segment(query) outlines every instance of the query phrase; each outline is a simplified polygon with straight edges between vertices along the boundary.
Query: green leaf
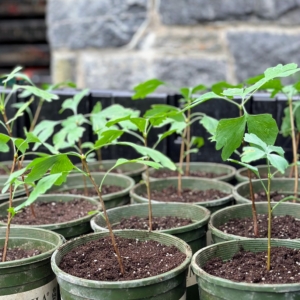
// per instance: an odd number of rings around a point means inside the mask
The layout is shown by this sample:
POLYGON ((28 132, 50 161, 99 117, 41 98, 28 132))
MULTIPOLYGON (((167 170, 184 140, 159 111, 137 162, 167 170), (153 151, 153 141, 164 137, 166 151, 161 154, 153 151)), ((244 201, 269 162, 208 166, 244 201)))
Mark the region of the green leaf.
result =
POLYGON ((9 175, 9 177, 5 183, 4 182, 4 186, 8 185, 8 186, 14 183, 14 181, 25 173, 27 169, 27 167, 21 169, 16 171, 9 175))
POLYGON ((256 147, 255 147, 248 146, 243 148, 243 152, 241 156, 241 161, 247 163, 255 161, 266 157, 266 152, 256 147))
POLYGON ((205 144, 204 139, 203 137, 192 137, 191 141, 191 145, 193 145, 197 147, 198 148, 200 148, 205 144))
POLYGON ((132 97, 133 100, 142 99, 144 98, 155 91, 159 86, 164 84, 165 83, 157 79, 151 79, 149 80, 144 82, 134 87, 133 89, 135 92, 135 93, 132 97))
POLYGON ((243 86, 242 84, 236 85, 232 85, 224 81, 220 82, 219 82, 213 85, 212 86, 211 88, 212 92, 213 92, 218 95, 221 96, 223 95, 223 91, 224 89, 233 88, 242 88, 243 86))
POLYGON ((143 158, 141 158, 129 160, 123 158, 119 158, 121 159, 118 159, 114 166, 111 169, 111 170, 121 165, 132 163, 139 163, 145 165, 147 165, 153 168, 157 169, 162 168, 162 164, 161 166, 159 163, 151 161, 149 161, 143 158))
POLYGON ((93 114, 97 114, 97 113, 101 112, 102 108, 102 105, 100 101, 98 101, 94 106, 91 113, 93 114))
POLYGON ((210 133, 213 137, 216 133, 216 131, 219 121, 213 118, 206 115, 200 120, 200 122, 209 134, 210 133))
POLYGON ((62 109, 58 112, 61 113, 65 110, 68 109, 72 110, 74 114, 77 114, 78 106, 81 100, 88 94, 89 90, 90 89, 84 89, 79 93, 75 94, 73 98, 66 99, 62 104, 62 109))
POLYGON ((10 149, 8 145, 7 144, 10 139, 11 138, 7 135, 0 133, 0 153, 6 153, 10 151, 10 149))
POLYGON ((290 114, 289 107, 286 107, 284 110, 284 115, 282 120, 281 129, 281 134, 285 137, 290 136, 291 134, 291 129, 290 114))
POLYGON ((24 154, 29 147, 29 145, 25 140, 21 138, 18 138, 14 140, 14 143, 18 151, 22 151, 20 152, 24 154))
POLYGON ((222 159, 227 160, 236 149, 240 146, 242 142, 246 124, 246 116, 236 118, 220 120, 217 127, 216 134, 216 149, 218 150, 222 149, 222 159))
POLYGON ((126 116, 114 119, 111 120, 106 123, 106 126, 109 127, 113 126, 113 125, 117 124, 122 121, 126 121, 131 119, 131 116, 129 115, 126 116))
POLYGON ((176 130, 172 129, 174 130, 170 130, 163 133, 164 134, 159 134, 158 137, 158 142, 161 142, 162 140, 176 132, 176 130))
POLYGON ((284 156, 285 151, 284 151, 282 147, 275 146, 269 145, 268 148, 269 152, 274 152, 280 155, 280 156, 284 156))
POLYGON ((170 112, 178 112, 180 111, 179 108, 170 105, 162 104, 153 104, 155 105, 151 105, 151 108, 145 112, 144 117, 150 119, 151 117, 155 117, 164 115, 170 112))
POLYGON ((207 92, 194 100, 191 104, 185 106, 184 111, 186 110, 194 107, 211 99, 222 99, 225 97, 222 97, 213 92, 207 92))
POLYGON ((20 66, 18 66, 14 68, 10 74, 6 74, 1 76, 3 78, 7 78, 1 81, 4 83, 6 83, 12 79, 16 77, 15 76, 21 69, 22 71, 22 67, 20 66))
POLYGON ((102 133, 100 139, 98 139, 95 143, 95 149, 100 148, 105 145, 108 144, 109 144, 117 140, 124 132, 120 130, 108 130, 103 132, 102 133))
POLYGON ((133 123, 133 124, 137 126, 138 130, 143 133, 144 132, 145 132, 147 128, 146 129, 147 125, 147 120, 143 118, 130 118, 129 121, 133 123))
POLYGON ((163 154, 156 150, 142 146, 133 143, 127 142, 119 142, 116 144, 121 145, 129 146, 131 147, 144 156, 148 156, 149 157, 154 161, 161 164, 162 166, 172 170, 176 170, 176 165, 167 157, 163 154))
POLYGON ((22 93, 18 96, 21 97, 26 97, 29 95, 34 95, 46 101, 51 102, 52 100, 56 100, 60 98, 56 95, 38 88, 34 86, 28 86, 22 85, 24 86, 18 85, 14 85, 13 88, 13 90, 22 89, 27 92, 26 94, 22 93))
POLYGON ((33 97, 28 101, 26 102, 19 108, 14 117, 9 120, 8 120, 6 124, 9 124, 18 118, 18 117, 23 116, 23 112, 27 109, 29 105, 33 102, 34 98, 33 97))
POLYGON ((246 133, 244 139, 247 142, 252 145, 254 145, 261 149, 265 152, 267 152, 267 144, 260 139, 259 137, 254 134, 253 133, 249 134, 246 133))
POLYGON ((280 156, 276 154, 269 154, 268 153, 267 158, 272 166, 276 168, 278 170, 283 174, 285 173, 285 170, 288 166, 289 165, 286 159, 281 156, 280 156))
POLYGON ((28 199, 21 204, 16 207, 15 210, 16 212, 27 206, 31 204, 41 195, 45 194, 45 192, 51 188, 58 179, 59 181, 60 176, 62 176, 62 174, 58 173, 59 174, 55 174, 49 175, 39 180, 39 181, 34 189, 31 193, 28 199))
POLYGON ((223 95, 231 97, 238 96, 243 97, 244 93, 244 89, 242 88, 229 88, 223 91, 223 95))
POLYGON ((200 84, 192 88, 192 94, 194 94, 200 91, 206 90, 208 88, 204 85, 200 84))
POLYGON ((242 166, 245 167, 251 171, 259 178, 260 176, 257 168, 248 164, 232 159, 227 159, 227 161, 232 162, 233 162, 242 166))
POLYGON ((273 119, 272 115, 268 114, 262 114, 260 115, 247 115, 247 124, 248 132, 251 133, 255 134, 257 136, 268 145, 273 145, 275 142, 279 131, 275 119, 273 119))

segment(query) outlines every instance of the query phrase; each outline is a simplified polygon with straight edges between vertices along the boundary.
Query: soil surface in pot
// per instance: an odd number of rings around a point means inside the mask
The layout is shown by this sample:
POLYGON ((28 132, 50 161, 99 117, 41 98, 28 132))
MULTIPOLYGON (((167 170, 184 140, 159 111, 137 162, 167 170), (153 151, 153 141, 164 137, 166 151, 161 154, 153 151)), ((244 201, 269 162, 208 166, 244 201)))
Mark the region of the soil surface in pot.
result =
POLYGON ((254 253, 255 252, 246 251, 242 249, 229 260, 224 262, 219 258, 215 258, 207 262, 203 268, 208 274, 238 282, 242 282, 264 284, 273 284, 296 283, 300 282, 300 262, 300 249, 291 249, 283 247, 273 247, 271 250, 271 267, 270 271, 266 271, 266 261, 267 253, 266 251, 254 253))
MULTIPOLYGON (((185 175, 185 170, 183 176, 199 177, 204 178, 214 178, 224 176, 226 175, 226 173, 218 174, 210 172, 198 171, 191 171, 190 170, 189 175, 185 175)), ((177 171, 167 170, 155 170, 150 176, 150 177, 159 178, 178 177, 178 173, 177 171)))
POLYGON ((76 247, 63 257, 59 267, 66 272, 77 277, 94 280, 105 281, 113 281, 132 280, 150 277, 161 274, 173 269, 181 264, 185 260, 186 255, 178 250, 175 246, 166 246, 154 241, 141 241, 137 239, 126 239, 116 236, 116 241, 122 258, 125 271, 124 276, 120 272, 119 265, 111 243, 110 237, 106 237, 95 241, 91 241, 83 245, 76 247))
MULTIPOLYGON (((16 248, 8 248, 7 252, 6 261, 10 261, 27 258, 35 256, 42 253, 40 252, 42 251, 35 249, 23 249, 19 247, 14 247, 16 248)), ((1 248, 0 251, 0 263, 1 265, 3 254, 3 248, 1 248)))
MULTIPOLYGON (((174 228, 188 225, 193 223, 191 219, 186 218, 182 218, 171 216, 167 216, 165 217, 152 217, 152 230, 161 230, 174 228)), ((133 229, 148 230, 149 226, 149 217, 145 218, 134 216, 133 216, 129 218, 123 218, 120 222, 120 223, 114 225, 112 229, 133 229)))
MULTIPOLYGON (((88 187, 87 190, 87 195, 85 195, 84 188, 74 188, 62 191, 56 190, 51 191, 52 194, 69 194, 80 195, 84 195, 88 197, 92 197, 99 196, 93 187, 88 187)), ((119 192, 126 188, 123 188, 118 186, 110 185, 103 185, 102 188, 102 195, 110 194, 112 193, 119 192)))
MULTIPOLYGON (((295 178, 294 174, 293 172, 293 176, 284 175, 284 174, 279 173, 274 176, 276 178, 295 178)), ((268 174, 266 173, 260 173, 260 178, 268 178, 268 174)), ((241 176, 248 177, 247 171, 244 171, 239 174, 243 175, 241 176)), ((258 178, 252 171, 251 173, 251 178, 254 179, 258 179, 258 178)), ((297 176, 300 177, 300 175, 297 176)))
MULTIPOLYGON (((284 216, 273 216, 272 220, 271 237, 281 239, 300 239, 300 220, 288 215, 284 216)), ((251 238, 255 237, 253 230, 253 221, 252 217, 238 219, 236 218, 228 221, 224 224, 217 228, 225 233, 251 238)), ((268 214, 258 214, 258 230, 259 238, 267 238, 268 226, 268 214)))
MULTIPOLYGON (((74 199, 74 200, 66 202, 55 201, 51 202, 40 202, 38 201, 33 204, 36 219, 32 214, 30 207, 24 208, 20 213, 16 214, 12 221, 12 224, 29 225, 40 225, 53 224, 65 222, 78 219, 87 216, 89 211, 92 211, 98 209, 95 205, 88 201, 83 199, 74 199)), ((1 221, 7 222, 7 217, 1 219, 1 221)))
MULTIPOLYGON (((280 193, 276 191, 270 193, 270 197, 272 202, 277 202, 281 200, 286 197, 291 196, 293 196, 293 194, 289 193, 280 193)), ((266 202, 267 200, 267 196, 265 191, 260 191, 256 193, 254 193, 254 195, 255 201, 262 202, 266 202)), ((248 199, 250 199, 250 195, 248 195, 248 199)), ((292 200, 288 201, 286 202, 292 202, 292 200)), ((300 198, 300 194, 298 197, 300 198)))
MULTIPOLYGON (((181 196, 178 195, 177 188, 178 187, 170 186, 159 191, 155 190, 151 190, 151 199, 159 201, 168 202, 180 202, 187 203, 200 202, 204 202, 212 200, 216 200, 228 196, 229 194, 221 192, 221 191, 213 189, 203 190, 195 190, 186 188, 182 189, 181 196)), ((148 198, 146 193, 141 196, 148 198)))

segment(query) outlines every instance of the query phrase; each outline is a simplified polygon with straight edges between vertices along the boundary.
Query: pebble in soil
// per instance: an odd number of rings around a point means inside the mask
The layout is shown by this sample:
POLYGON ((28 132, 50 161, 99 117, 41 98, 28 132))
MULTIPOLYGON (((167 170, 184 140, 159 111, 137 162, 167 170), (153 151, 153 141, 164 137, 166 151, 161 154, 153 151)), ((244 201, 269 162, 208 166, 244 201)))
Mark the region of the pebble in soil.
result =
POLYGON ((86 279, 104 281, 117 281, 141 279, 161 274, 173 269, 181 264, 185 260, 186 255, 180 251, 174 246, 166 246, 154 241, 141 241, 137 239, 127 239, 116 236, 116 240, 122 259, 125 271, 124 276, 120 272, 119 265, 111 243, 110 237, 106 237, 95 241, 90 241, 73 249, 63 257, 59 265, 62 270, 74 276, 86 279))
MULTIPOLYGON (((182 189, 181 196, 178 195, 177 187, 169 186, 159 191, 157 190, 151 190, 151 198, 158 201, 169 202, 179 202, 188 203, 199 202, 203 202, 211 200, 216 200, 228 196, 229 194, 222 192, 218 190, 211 189, 203 190, 195 190, 186 188, 182 189)), ((146 193, 141 196, 148 198, 146 193)))
POLYGON ((270 271, 266 271, 266 259, 267 255, 266 251, 258 252, 257 253, 246 251, 242 249, 229 260, 224 262, 219 258, 215 258, 207 262, 203 268, 209 274, 233 281, 240 282, 264 284, 300 283, 300 249, 291 249, 283 247, 273 247, 271 250, 271 266, 270 271))
MULTIPOLYGON (((219 174, 210 172, 198 171, 193 171, 191 170, 188 175, 183 174, 185 175, 182 176, 198 177, 203 178, 214 178, 224 176, 227 174, 225 173, 219 174)), ((157 178, 161 178, 178 177, 178 173, 177 171, 167 170, 155 170, 151 175, 151 177, 157 178)))
MULTIPOLYGON (((64 191, 56 190, 51 191, 50 193, 55 194, 68 194, 81 195, 85 195, 84 188, 73 188, 64 191)), ((109 185, 103 185, 101 191, 102 195, 110 194, 113 193, 118 192, 125 189, 119 186, 109 185)), ((94 197, 98 196, 98 194, 96 190, 92 187, 87 187, 87 195, 85 196, 94 197)))
MULTIPOLYGON (((9 248, 7 251, 6 261, 13 261, 15 260, 27 258, 35 256, 41 253, 41 251, 36 249, 24 249, 20 247, 16 247, 14 248, 9 248)), ((0 249, 0 262, 2 262, 3 253, 3 249, 4 248, 0 249)))
MULTIPOLYGON (((182 218, 170 216, 166 216, 164 217, 152 217, 152 230, 162 230, 174 228, 188 225, 193 223, 191 219, 186 218, 182 218)), ((120 223, 114 225, 112 229, 133 229, 148 230, 149 226, 149 217, 145 218, 134 216, 130 216, 132 217, 121 219, 120 223)))
MULTIPOLYGON (((272 221, 271 236, 272 238, 287 239, 300 239, 300 220, 293 217, 289 215, 284 216, 273 216, 272 221)), ((225 233, 230 234, 251 238, 255 237, 253 230, 253 221, 252 217, 246 217, 248 218, 232 219, 228 220, 227 222, 217 228, 225 233)), ((258 214, 258 230, 259 238, 267 238, 268 218, 267 214, 258 214)))
MULTIPOLYGON (((66 222, 88 216, 88 212, 98 209, 96 205, 86 200, 82 199, 75 199, 67 202, 54 201, 56 202, 42 202, 38 201, 33 204, 34 210, 36 217, 32 216, 31 208, 29 207, 24 208, 20 213, 16 214, 12 221, 12 224, 29 225, 40 225, 60 223, 66 222)), ((7 216, 2 217, 1 221, 7 222, 7 216)))

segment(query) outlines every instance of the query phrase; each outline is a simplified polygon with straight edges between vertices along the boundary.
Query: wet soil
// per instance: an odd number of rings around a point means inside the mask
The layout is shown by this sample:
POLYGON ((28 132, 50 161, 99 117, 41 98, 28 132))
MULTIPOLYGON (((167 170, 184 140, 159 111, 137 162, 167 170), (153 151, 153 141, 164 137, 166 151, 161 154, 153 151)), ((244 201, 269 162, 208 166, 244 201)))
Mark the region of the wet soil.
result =
MULTIPOLYGON (((54 190, 50 192, 53 194, 66 194, 81 195, 85 195, 84 190, 84 188, 72 188, 74 189, 69 189, 64 191, 54 190)), ((108 185, 103 185, 102 188, 102 195, 110 194, 113 193, 118 192, 124 189, 124 188, 118 186, 108 185)), ((92 197, 99 196, 93 187, 88 187, 87 190, 87 195, 85 196, 92 197)))
MULTIPOLYGON (((224 176, 226 175, 226 173, 218 174, 210 172, 198 171, 190 171, 188 175, 183 174, 183 176, 187 176, 205 178, 214 178, 224 176)), ((161 178, 178 177, 178 173, 177 171, 167 170, 156 170, 149 176, 152 177, 157 178, 161 178)))
MULTIPOLYGON (((300 220, 288 215, 283 216, 274 216, 272 219, 271 238, 287 239, 300 239, 300 220)), ((218 229, 226 233, 246 237, 251 238, 255 237, 253 230, 253 220, 251 216, 247 218, 237 219, 232 219, 227 222, 221 226, 218 227, 218 229)), ((267 214, 258 214, 258 230, 259 238, 267 238, 268 217, 267 214)))
MULTIPOLYGON (((191 219, 186 218, 182 218, 170 216, 165 216, 167 217, 152 217, 152 230, 161 230, 174 228, 188 225, 193 223, 191 219)), ((120 222, 120 223, 114 225, 112 229, 135 229, 148 230, 149 226, 149 217, 145 218, 134 216, 133 216, 129 218, 123 218, 120 222)))
MULTIPOLYGON (((173 186, 168 186, 170 187, 165 188, 161 191, 151 190, 151 199, 159 201, 168 202, 180 202, 187 203, 200 202, 204 202, 212 200, 215 200, 228 196, 228 194, 215 189, 201 190, 194 190, 186 188, 182 190, 181 196, 178 195, 177 188, 173 186)), ((147 194, 143 194, 142 196, 146 198, 147 198, 147 194)))
MULTIPOLYGON (((284 198, 289 196, 293 196, 292 194, 280 193, 276 191, 272 192, 271 191, 270 197, 272 202, 278 202, 284 198)), ((254 193, 254 195, 255 201, 262 202, 266 202, 267 200, 267 196, 265 191, 259 191, 261 192, 254 193)), ((250 199, 250 195, 248 195, 248 199, 250 199)), ((289 202, 288 200, 287 202, 289 202)))
POLYGON ((120 272, 119 265, 109 237, 106 237, 96 241, 91 241, 75 248, 70 252, 64 256, 59 266, 62 270, 77 277, 94 280, 105 281, 113 281, 132 280, 150 277, 161 274, 173 269, 181 264, 185 260, 186 255, 178 250, 175 246, 166 246, 154 241, 147 241, 143 242, 136 239, 127 239, 116 237, 116 241, 121 255, 125 272, 123 276, 120 272))
POLYGON ((291 249, 283 247, 273 247, 271 250, 271 267, 270 271, 266 271, 266 251, 254 253, 242 249, 229 260, 224 262, 219 258, 215 258, 206 263, 206 264, 203 268, 206 272, 212 275, 238 282, 242 282, 264 284, 273 284, 296 283, 300 282, 300 249, 291 249))
MULTIPOLYGON (((81 199, 75 199, 68 202, 61 202, 57 201, 49 202, 35 202, 33 205, 36 218, 32 215, 30 207, 24 208, 21 212, 16 214, 12 221, 12 224, 29 225, 38 225, 53 224, 65 222, 78 219, 88 215, 89 211, 97 210, 97 206, 85 200, 81 199)), ((7 217, 3 218, 2 216, 1 221, 7 222, 7 217)))
MULTIPOLYGON (((7 252, 6 261, 10 261, 27 258, 35 256, 41 253, 42 252, 36 249, 26 249, 26 250, 19 247, 14 247, 16 248, 9 248, 7 252)), ((1 265, 3 254, 3 248, 1 248, 0 251, 0 263, 1 265)))

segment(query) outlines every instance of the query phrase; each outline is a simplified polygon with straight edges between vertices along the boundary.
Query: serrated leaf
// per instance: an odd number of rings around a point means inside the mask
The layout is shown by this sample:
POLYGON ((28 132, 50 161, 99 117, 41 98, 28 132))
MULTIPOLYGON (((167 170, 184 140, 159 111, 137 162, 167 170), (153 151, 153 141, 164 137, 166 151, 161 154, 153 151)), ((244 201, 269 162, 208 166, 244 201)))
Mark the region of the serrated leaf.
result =
POLYGON ((157 79, 150 79, 134 87, 133 89, 135 92, 135 93, 132 97, 133 100, 142 99, 144 98, 155 91, 158 87, 164 84, 164 82, 157 79))
POLYGON ((20 97, 24 97, 29 95, 28 94, 37 96, 38 97, 48 102, 50 102, 53 100, 59 99, 60 98, 56 95, 38 88, 34 86, 14 85, 13 88, 13 90, 22 89, 28 92, 25 95, 21 93, 22 94, 18 96, 20 97))
POLYGON ((58 173, 59 174, 55 174, 49 175, 39 180, 39 181, 36 186, 31 193, 28 199, 24 202, 16 207, 15 210, 16 212, 27 206, 31 204, 41 195, 45 194, 45 192, 51 188, 59 179, 62 174, 58 173))
POLYGON ((213 118, 206 115, 198 122, 203 125, 203 126, 206 130, 208 132, 213 136, 216 134, 216 130, 219 122, 218 120, 213 118))
POLYGON ((243 152, 241 156, 241 161, 247 163, 255 161, 266 157, 266 152, 256 147, 247 146, 243 148, 243 152))
POLYGON ((259 138, 259 137, 252 133, 248 134, 246 132, 244 139, 247 142, 252 145, 256 145, 257 147, 262 149, 265 154, 267 151, 267 144, 259 138))
POLYGON ((240 146, 242 142, 246 124, 246 116, 236 118, 220 120, 217 127, 215 139, 216 139, 216 149, 218 150, 222 149, 222 159, 227 160, 236 149, 240 146))
POLYGON ((260 115, 247 115, 247 124, 248 132, 251 133, 255 134, 257 136, 264 142, 268 145, 273 145, 275 142, 279 131, 278 129, 276 120, 269 114, 262 114, 260 115))
POLYGON ((283 174, 285 173, 285 170, 288 166, 289 165, 286 159, 281 156, 280 156, 276 154, 269 154, 268 153, 267 158, 272 166, 274 167, 283 174))

